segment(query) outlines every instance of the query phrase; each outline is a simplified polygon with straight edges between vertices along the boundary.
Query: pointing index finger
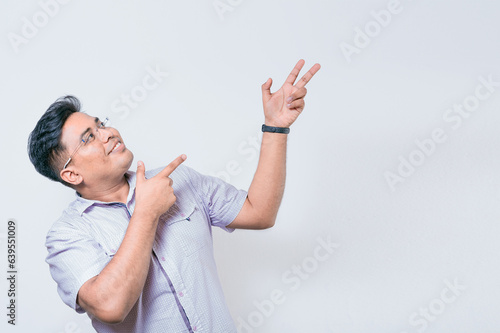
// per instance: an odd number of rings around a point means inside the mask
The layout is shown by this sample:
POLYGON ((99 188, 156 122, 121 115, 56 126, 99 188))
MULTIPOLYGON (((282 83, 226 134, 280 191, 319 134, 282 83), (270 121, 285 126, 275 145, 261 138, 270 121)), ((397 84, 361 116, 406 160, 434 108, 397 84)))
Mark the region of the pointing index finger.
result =
POLYGON ((160 171, 159 175, 167 177, 169 177, 172 172, 182 163, 187 159, 187 155, 183 154, 181 155, 175 159, 169 164, 161 171, 160 171))

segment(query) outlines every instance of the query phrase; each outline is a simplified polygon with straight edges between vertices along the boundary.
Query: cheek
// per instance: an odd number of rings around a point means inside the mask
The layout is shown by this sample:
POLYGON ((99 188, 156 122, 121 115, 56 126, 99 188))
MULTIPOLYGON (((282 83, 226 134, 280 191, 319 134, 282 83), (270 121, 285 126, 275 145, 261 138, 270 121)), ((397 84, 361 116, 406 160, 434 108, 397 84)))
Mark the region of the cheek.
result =
POLYGON ((89 163, 87 169, 90 173, 102 173, 104 169, 105 170, 109 168, 109 163, 106 159, 101 156, 94 156, 90 162, 89 163))
POLYGON ((89 168, 94 169, 99 168, 103 163, 106 164, 109 156, 107 156, 102 148, 100 149, 97 147, 92 147, 94 148, 87 150, 85 158, 89 167, 89 168))

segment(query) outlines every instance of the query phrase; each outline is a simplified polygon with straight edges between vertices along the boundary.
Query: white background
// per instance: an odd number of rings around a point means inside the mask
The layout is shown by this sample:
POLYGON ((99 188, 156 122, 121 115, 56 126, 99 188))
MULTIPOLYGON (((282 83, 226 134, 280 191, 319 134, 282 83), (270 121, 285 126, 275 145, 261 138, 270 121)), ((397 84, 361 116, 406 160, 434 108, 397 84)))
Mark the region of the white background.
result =
POLYGON ((166 164, 183 152, 189 156, 186 164, 203 173, 223 176, 239 188, 248 189, 257 165, 256 150, 248 143, 258 135, 263 119, 260 85, 270 76, 274 79, 273 91, 279 88, 298 59, 305 58, 307 70, 317 61, 323 67, 309 84, 305 110, 293 126, 289 135, 287 187, 275 228, 263 231, 214 232, 217 262, 228 305, 235 321, 243 320, 251 327, 238 332, 500 332, 499 236, 500 162, 499 156, 500 86, 455 128, 443 118, 453 105, 473 100, 480 77, 500 81, 499 3, 492 1, 459 1, 403 0, 384 28, 377 24, 372 13, 386 9, 390 1, 309 1, 220 0, 233 10, 218 13, 212 0, 194 1, 69 1, 44 23, 42 6, 36 1, 2 0, 0 7, 0 71, 1 153, 0 266, 6 272, 5 235, 9 217, 18 222, 18 269, 17 326, 6 325, 7 283, 1 278, 1 332, 93 332, 86 315, 78 315, 61 302, 45 261, 45 233, 74 196, 72 191, 37 174, 26 155, 27 138, 40 116, 55 99, 68 93, 78 96, 88 114, 111 118, 135 156, 151 168, 166 164), (114 110, 112 104, 141 84, 149 66, 170 74, 128 114, 114 110), (401 161, 412 156, 421 164, 391 188, 385 176, 388 171, 397 176, 401 161), (447 138, 427 155, 421 154, 415 140, 427 141, 435 128, 441 128, 447 138), (346 57, 340 45, 356 45, 357 29, 372 28, 369 45, 362 45, 358 35, 358 52, 346 57), (341 245, 324 261, 313 256, 319 244, 318 237, 341 245), (13 33, 22 38, 26 20, 33 23, 34 15, 40 28, 21 44, 12 43, 13 33), (269 305, 272 290, 282 291, 281 304, 269 305), (228 164, 237 163, 237 173, 225 174, 228 164), (446 281, 465 289, 450 291, 446 281), (293 265, 308 273, 294 273, 293 265))

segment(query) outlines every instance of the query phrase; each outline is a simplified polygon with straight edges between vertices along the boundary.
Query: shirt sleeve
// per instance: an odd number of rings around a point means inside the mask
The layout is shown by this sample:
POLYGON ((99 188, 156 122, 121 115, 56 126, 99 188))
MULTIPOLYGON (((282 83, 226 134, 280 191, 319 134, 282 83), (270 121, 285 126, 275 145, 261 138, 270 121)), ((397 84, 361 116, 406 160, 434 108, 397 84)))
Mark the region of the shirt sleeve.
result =
POLYGON ((234 231, 234 228, 227 228, 227 225, 231 223, 236 217, 240 211, 247 197, 247 191, 237 189, 232 185, 219 178, 202 174, 187 166, 181 165, 181 170, 185 172, 189 182, 194 192, 197 193, 208 210, 211 224, 215 226, 219 227, 228 232, 234 231))
POLYGON ((68 223, 65 223, 59 220, 53 226, 48 233, 46 239, 46 245, 48 252, 46 261, 49 265, 51 275, 57 284, 57 289, 60 296, 64 303, 80 313, 86 312, 76 303, 78 291, 84 283, 101 272, 111 259, 100 246, 86 231, 77 228, 68 223))

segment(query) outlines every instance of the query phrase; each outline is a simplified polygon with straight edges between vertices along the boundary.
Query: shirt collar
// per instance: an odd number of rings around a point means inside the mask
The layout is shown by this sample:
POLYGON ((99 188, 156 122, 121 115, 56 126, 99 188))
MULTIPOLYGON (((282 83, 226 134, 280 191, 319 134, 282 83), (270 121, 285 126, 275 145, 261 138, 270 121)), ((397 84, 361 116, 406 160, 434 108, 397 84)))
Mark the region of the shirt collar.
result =
MULTIPOLYGON (((96 200, 91 200, 83 198, 76 190, 75 193, 76 199, 74 202, 74 207, 81 217, 85 211, 90 207, 94 205, 107 205, 116 203, 114 202, 104 202, 96 200)), ((127 198, 127 205, 133 198, 135 193, 136 179, 136 173, 132 171, 128 171, 125 175, 128 183, 129 183, 129 192, 127 198)))

